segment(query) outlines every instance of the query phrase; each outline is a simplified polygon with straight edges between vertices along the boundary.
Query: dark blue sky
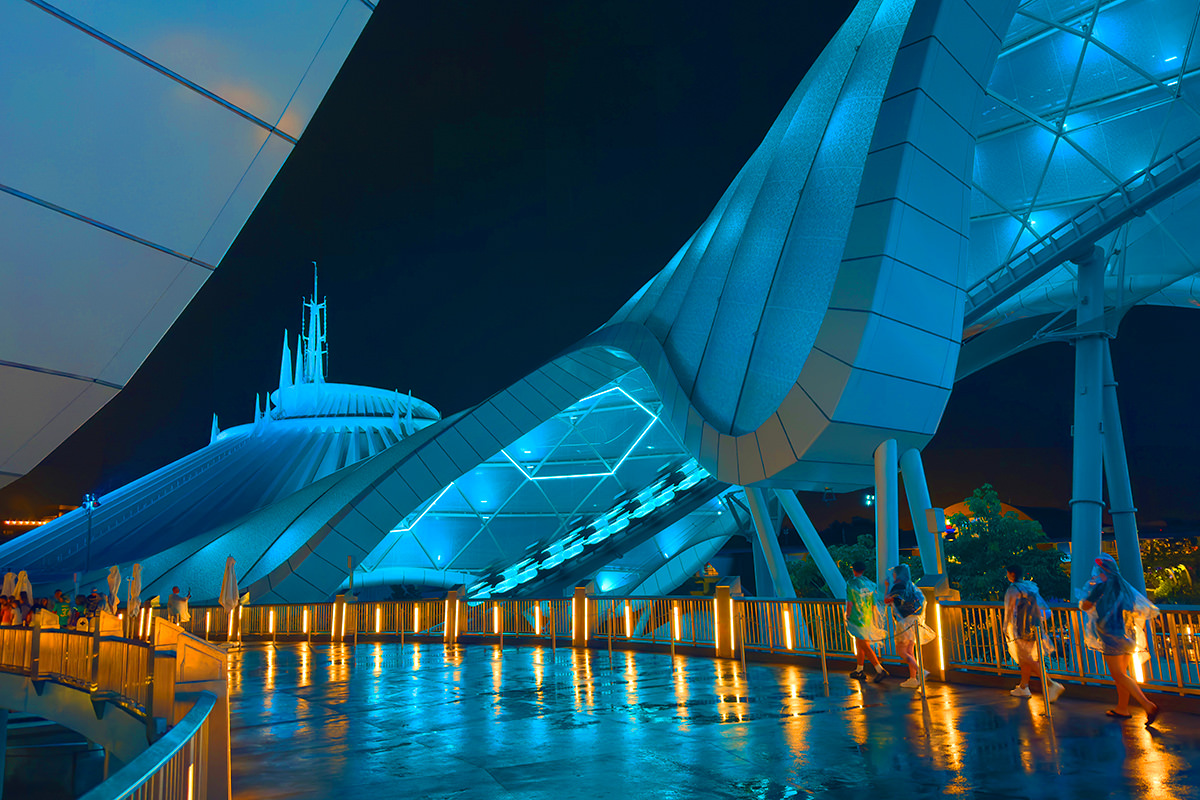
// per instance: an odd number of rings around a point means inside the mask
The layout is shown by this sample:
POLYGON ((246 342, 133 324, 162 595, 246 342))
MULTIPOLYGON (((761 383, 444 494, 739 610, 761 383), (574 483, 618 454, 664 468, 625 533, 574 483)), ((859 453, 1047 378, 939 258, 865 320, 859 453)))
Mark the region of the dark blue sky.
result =
MULTIPOLYGON (((250 421, 255 394, 276 387, 282 329, 296 330, 314 259, 321 264, 321 293, 329 298, 330 380, 412 391, 447 414, 468 407, 519 378, 601 324, 669 259, 706 216, 854 3, 730 4, 720 7, 683 3, 408 4, 383 0, 295 150, 222 263, 126 389, 26 478, 0 492, 0 513, 17 516, 114 488, 206 444, 213 411, 225 427, 250 421)), ((926 458, 935 503, 951 503, 989 479, 1009 503, 1067 506, 1070 482, 1071 349, 1054 344, 973 376, 958 387, 926 458)), ((1197 436, 1181 437, 1173 420, 1190 419, 1197 382, 1172 342, 1195 342, 1198 320, 1185 311, 1135 311, 1113 349, 1123 394, 1138 503, 1150 516, 1200 516, 1192 491, 1200 475, 1189 457, 1197 436)), ((849 500, 812 509, 815 523, 866 511, 849 500)))

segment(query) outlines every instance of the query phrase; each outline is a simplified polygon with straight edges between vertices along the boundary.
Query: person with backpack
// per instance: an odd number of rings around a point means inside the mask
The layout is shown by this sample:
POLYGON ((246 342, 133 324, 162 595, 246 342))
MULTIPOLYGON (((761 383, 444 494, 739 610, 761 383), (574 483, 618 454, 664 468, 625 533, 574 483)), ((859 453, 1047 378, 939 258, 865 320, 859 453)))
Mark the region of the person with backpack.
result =
POLYGON ((895 623, 895 637, 897 653, 907 665, 910 677, 899 685, 905 688, 920 688, 922 680, 915 652, 917 646, 926 644, 936 638, 934 632, 924 622, 924 596, 912 581, 909 567, 905 564, 899 564, 891 569, 892 581, 884 601, 891 607, 895 623))
POLYGON ((866 566, 862 561, 855 561, 852 566, 853 578, 847 582, 846 594, 847 598, 844 617, 847 630, 854 639, 857 659, 856 669, 849 674, 851 678, 866 679, 865 660, 869 659, 874 671, 874 682, 878 683, 888 677, 888 673, 881 663, 873 647, 875 643, 882 641, 888 635, 882 624, 876 602, 876 584, 864 576, 866 566))
MULTIPOLYGON (((1021 565, 1011 564, 1005 567, 1009 586, 1005 594, 1004 629, 1009 652, 1020 668, 1020 683, 1009 693, 1015 697, 1030 697, 1029 680, 1041 676, 1042 666, 1039 645, 1043 621, 1049 616, 1049 609, 1034 582, 1024 579, 1021 565)), ((1047 701, 1052 703, 1061 695, 1065 687, 1047 675, 1047 701)))

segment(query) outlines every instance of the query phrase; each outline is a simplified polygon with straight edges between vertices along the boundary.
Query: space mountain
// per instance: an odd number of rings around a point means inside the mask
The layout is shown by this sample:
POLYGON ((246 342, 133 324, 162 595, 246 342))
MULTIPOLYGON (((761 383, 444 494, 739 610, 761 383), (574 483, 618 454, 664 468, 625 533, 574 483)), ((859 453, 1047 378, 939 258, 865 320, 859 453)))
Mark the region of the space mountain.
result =
POLYGON ((83 587, 100 586, 108 566, 142 561, 150 584, 174 553, 204 539, 206 532, 225 529, 321 480, 393 446, 440 419, 440 413, 427 402, 399 392, 327 381, 326 302, 318 302, 315 279, 313 296, 304 302, 305 314, 293 356, 285 330, 278 387, 264 399, 256 396, 253 422, 221 430, 214 414, 209 445, 99 498, 99 505, 91 511, 79 508, 1 547, 0 562, 14 569, 27 569, 38 587, 68 588, 78 572, 83 587))

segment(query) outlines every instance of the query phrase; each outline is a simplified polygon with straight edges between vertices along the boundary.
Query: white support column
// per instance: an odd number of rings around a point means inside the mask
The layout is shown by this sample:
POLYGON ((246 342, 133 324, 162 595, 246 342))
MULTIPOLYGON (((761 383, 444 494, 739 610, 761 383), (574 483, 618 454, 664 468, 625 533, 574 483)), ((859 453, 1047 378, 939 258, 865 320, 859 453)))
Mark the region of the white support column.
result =
POLYGON ((874 465, 876 489, 875 501, 877 562, 876 581, 881 588, 885 585, 890 568, 899 564, 898 541, 899 534, 898 515, 898 483, 897 442, 892 438, 879 445, 874 452, 874 465))
POLYGON ((795 598, 796 596, 770 515, 765 495, 762 489, 751 487, 744 487, 744 491, 754 524, 755 532, 754 547, 762 556, 770 576, 771 586, 757 586, 758 596, 784 598, 795 598))
POLYGON ((779 500, 784 512, 793 524, 835 598, 846 599, 846 582, 796 495, 792 490, 776 489, 775 493, 779 500))
POLYGON ((930 529, 926 512, 932 508, 920 451, 910 448, 900 457, 900 467, 906 496, 922 563, 922 567, 925 575, 943 574, 944 568, 939 562, 940 549, 930 529))
POLYGON ((1145 591, 1144 575, 1136 517, 1132 494, 1117 395, 1117 383, 1114 376, 1108 339, 1103 339, 1103 374, 1104 384, 1103 405, 1104 467, 1118 553, 1119 568, 1122 576, 1141 592, 1145 591))
POLYGON ((1090 576, 1094 561, 1100 552, 1103 501, 1102 490, 1102 457, 1104 441, 1102 430, 1103 400, 1103 349, 1107 334, 1103 327, 1103 273, 1105 260, 1104 251, 1097 247, 1090 255, 1078 261, 1078 297, 1075 342, 1075 394, 1074 398, 1072 511, 1072 552, 1071 585, 1076 590, 1085 585, 1090 576))

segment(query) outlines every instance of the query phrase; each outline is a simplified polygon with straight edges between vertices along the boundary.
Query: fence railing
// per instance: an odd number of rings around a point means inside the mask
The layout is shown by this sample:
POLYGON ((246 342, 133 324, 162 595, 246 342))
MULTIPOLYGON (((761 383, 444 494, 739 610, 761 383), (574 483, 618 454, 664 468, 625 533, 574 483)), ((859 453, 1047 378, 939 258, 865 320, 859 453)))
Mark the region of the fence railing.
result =
MULTIPOLYGON (((854 658, 854 643, 843 622, 844 601, 827 599, 786 600, 747 598, 733 600, 734 614, 719 613, 713 597, 590 597, 586 616, 575 616, 572 598, 471 600, 430 600, 249 606, 241 608, 231 625, 224 608, 194 608, 187 627, 193 634, 220 641, 232 638, 268 639, 283 637, 343 641, 356 635, 442 637, 451 601, 461 604, 459 638, 502 636, 518 640, 571 640, 577 619, 585 619, 587 645, 673 645, 712 648, 717 646, 717 623, 732 627, 722 635, 742 652, 854 658)), ((930 602, 925 621, 940 634, 936 649, 942 670, 1017 675, 1003 634, 1003 603, 930 602)), ((1162 615, 1147 627, 1149 658, 1142 680, 1149 688, 1200 695, 1200 607, 1163 606, 1162 615)), ((1083 614, 1072 605, 1053 604, 1046 627, 1048 667, 1056 676, 1087 683, 1112 683, 1101 655, 1083 645, 1083 614)), ((883 621, 889 635, 878 647, 882 660, 896 661, 893 620, 886 614, 883 621)))
POLYGON ((192 800, 208 797, 208 771, 205 767, 210 721, 217 698, 209 692, 202 692, 182 719, 160 739, 101 784, 82 796, 81 800, 124 800, 131 797, 137 800, 192 800))
MULTIPOLYGON (((1200 634, 1200 607, 1163 606, 1159 617, 1147 624, 1145 653, 1135 655, 1134 664, 1139 682, 1149 688, 1186 694, 1200 694, 1200 647, 1195 634, 1200 634)), ((946 664, 953 669, 998 674, 1016 674, 1018 669, 1008 652, 1004 636, 1003 603, 969 603, 946 601, 940 607, 946 639, 944 643, 946 664)), ((1050 603, 1051 613, 1045 628, 1047 666, 1052 673, 1085 683, 1109 684, 1113 682, 1101 654, 1086 647, 1083 641, 1084 615, 1076 606, 1050 603)))
POLYGON ((0 626, 0 671, 21 675, 35 681, 48 680, 89 694, 93 700, 116 704, 146 723, 148 749, 85 796, 91 800, 104 800, 130 797, 193 800, 228 797, 227 753, 224 780, 215 782, 210 793, 208 720, 217 698, 210 692, 199 692, 191 709, 163 736, 157 740, 156 703, 162 706, 157 715, 170 721, 176 713, 177 644, 156 652, 156 638, 149 613, 138 629, 115 617, 96 618, 93 631, 56 628, 0 626), (142 638, 126 638, 113 634, 126 630, 142 638))

